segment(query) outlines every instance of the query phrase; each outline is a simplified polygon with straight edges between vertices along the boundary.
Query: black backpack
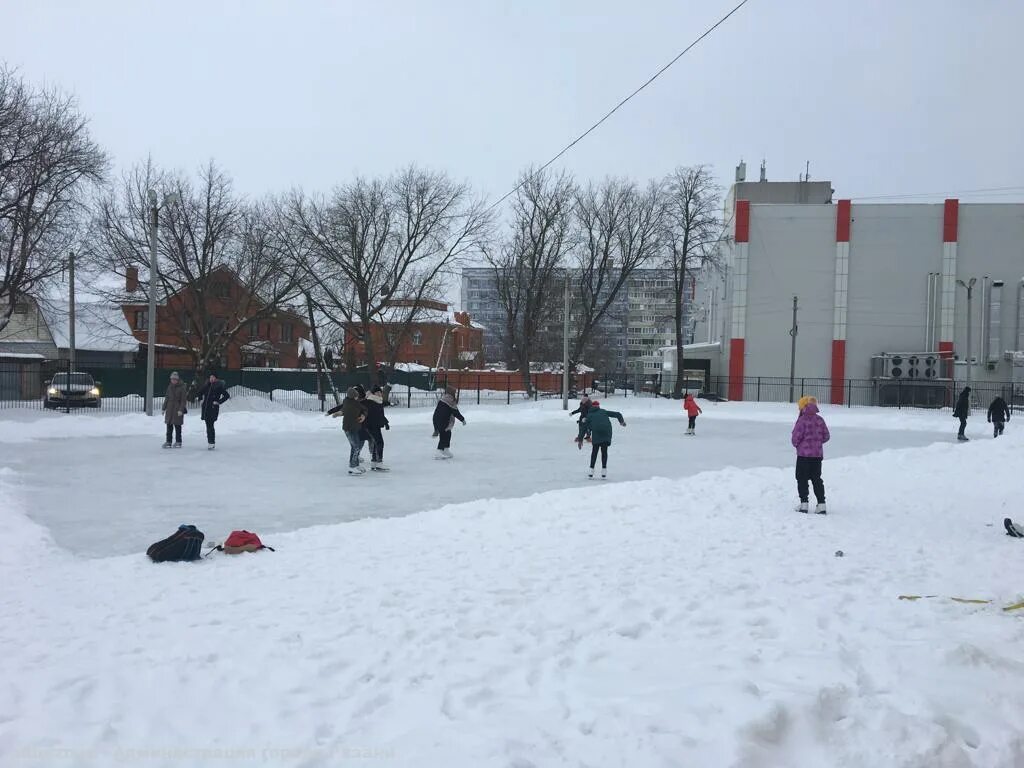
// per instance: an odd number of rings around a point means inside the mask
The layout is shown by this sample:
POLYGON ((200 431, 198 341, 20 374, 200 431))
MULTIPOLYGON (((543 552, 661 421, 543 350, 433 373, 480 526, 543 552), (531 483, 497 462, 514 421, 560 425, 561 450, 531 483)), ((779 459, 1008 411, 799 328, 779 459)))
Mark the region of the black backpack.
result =
POLYGON ((184 561, 192 561, 201 559, 201 548, 205 535, 193 525, 181 525, 177 531, 169 537, 153 544, 147 549, 147 554, 153 562, 184 561))

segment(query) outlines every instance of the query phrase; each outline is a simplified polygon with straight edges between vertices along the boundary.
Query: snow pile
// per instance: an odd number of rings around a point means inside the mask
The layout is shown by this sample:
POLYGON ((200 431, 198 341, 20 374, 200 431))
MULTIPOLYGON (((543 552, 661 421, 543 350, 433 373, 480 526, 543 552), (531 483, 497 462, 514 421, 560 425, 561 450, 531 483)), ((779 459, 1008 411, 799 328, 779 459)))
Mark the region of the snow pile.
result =
MULTIPOLYGON (((1024 598, 1024 542, 1003 536, 999 523, 1024 498, 1024 437, 1015 433, 999 440, 883 452, 825 462, 833 514, 823 517, 794 514, 792 468, 724 469, 690 477, 565 489, 525 498, 475 501, 402 518, 368 520, 264 537, 278 551, 155 566, 141 554, 95 560, 66 557, 38 546, 38 533, 17 510, 23 503, 0 476, 7 559, 0 560, 0 680, 0 764, 205 766, 222 764, 230 753, 240 765, 335 766, 363 757, 391 766, 699 765, 708 766, 1015 768, 1023 764, 1024 614, 1001 609, 1024 598), (983 598, 988 604, 956 603, 947 597, 983 598), (914 601, 898 600, 900 594, 938 596, 914 601)), ((212 540, 247 524, 247 506, 260 504, 242 488, 231 520, 205 529, 212 540)), ((430 470, 458 484, 459 462, 444 462, 430 470)))

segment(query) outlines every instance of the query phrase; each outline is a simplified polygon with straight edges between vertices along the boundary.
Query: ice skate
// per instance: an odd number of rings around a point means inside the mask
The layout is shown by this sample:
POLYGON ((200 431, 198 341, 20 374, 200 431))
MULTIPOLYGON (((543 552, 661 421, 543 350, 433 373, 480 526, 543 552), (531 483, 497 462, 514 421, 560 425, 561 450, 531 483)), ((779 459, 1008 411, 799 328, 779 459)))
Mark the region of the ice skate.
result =
POLYGON ((452 459, 453 455, 449 449, 446 448, 441 451, 442 455, 442 458, 447 459, 452 459))
POLYGON ((385 472, 390 471, 388 467, 384 466, 383 461, 371 461, 371 470, 381 472, 385 472))
POLYGON ((969 437, 968 439, 965 435, 957 435, 957 440, 961 442, 965 442, 969 441, 969 437))
POLYGON ((802 513, 807 514, 809 510, 809 502, 800 502, 797 508, 797 511, 802 513))
POLYGON ((602 469, 601 472, 601 477, 602 479, 606 479, 607 477, 607 471, 606 469, 602 469))
POLYGON ((173 448, 178 449, 182 448, 182 443, 180 442, 178 442, 173 445, 173 448))
POLYGON ((823 502, 816 504, 815 512, 816 514, 823 515, 827 514, 826 506, 827 505, 823 502))
POLYGON ((594 476, 594 470, 592 467, 588 472, 588 477, 592 479, 594 476))
POLYGON ((162 448, 167 449, 172 447, 172 445, 170 442, 166 442, 162 444, 162 448))
POLYGON ((348 473, 350 475, 357 476, 365 474, 366 470, 359 466, 349 468, 348 473))
POLYGON ((215 445, 213 444, 209 444, 208 446, 208 450, 211 451, 215 450, 215 445))

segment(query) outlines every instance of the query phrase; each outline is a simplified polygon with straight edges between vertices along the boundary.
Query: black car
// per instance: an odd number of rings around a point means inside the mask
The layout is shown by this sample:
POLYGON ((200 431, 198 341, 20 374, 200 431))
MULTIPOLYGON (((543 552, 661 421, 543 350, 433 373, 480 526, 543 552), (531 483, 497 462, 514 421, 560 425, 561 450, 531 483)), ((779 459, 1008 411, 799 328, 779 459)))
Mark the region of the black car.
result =
POLYGON ((99 408, 101 403, 101 396, 99 385, 89 373, 77 372, 66 373, 62 372, 54 375, 51 381, 47 382, 43 402, 44 407, 48 409, 67 407, 86 407, 99 408))

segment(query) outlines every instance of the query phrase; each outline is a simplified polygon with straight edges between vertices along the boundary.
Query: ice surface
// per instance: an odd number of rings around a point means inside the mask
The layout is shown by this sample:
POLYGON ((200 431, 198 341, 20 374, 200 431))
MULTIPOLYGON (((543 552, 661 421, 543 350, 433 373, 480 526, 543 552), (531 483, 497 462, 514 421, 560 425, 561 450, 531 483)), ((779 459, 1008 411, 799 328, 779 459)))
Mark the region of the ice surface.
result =
POLYGON ((1024 542, 1002 535, 1001 520, 1018 512, 1024 493, 1024 438, 1011 423, 1008 436, 992 441, 975 417, 969 444, 955 445, 949 415, 824 408, 833 433, 824 468, 832 513, 826 517, 794 513, 788 407, 708 406, 692 439, 674 404, 615 400, 629 422, 612 445, 612 476, 629 482, 580 481, 584 462, 571 442, 574 422, 549 405, 465 409, 470 425, 455 434, 452 462, 432 462, 427 411, 394 411, 389 448, 396 472, 356 479, 345 477, 338 424, 310 414, 225 412, 218 452, 202 451, 198 422, 189 422, 187 450, 161 452, 159 427, 141 417, 0 417, 0 585, 0 765, 323 766, 721 766, 728 768, 1017 768, 1024 764, 1024 614, 1001 609, 1024 598, 1024 542), (70 507, 82 536, 100 527, 112 552, 150 526, 145 544, 187 519, 217 539, 233 527, 257 529, 278 552, 212 557, 200 563, 152 565, 141 553, 103 558, 74 556, 52 542, 48 528, 71 535, 70 507), (371 518, 304 529, 321 505, 332 515, 371 518), (250 520, 272 502, 279 507, 280 533, 250 520), (989 604, 955 603, 952 596, 991 599, 989 604), (59 479, 81 463, 74 482, 59 479), (937 596, 901 602, 900 594, 937 596))

